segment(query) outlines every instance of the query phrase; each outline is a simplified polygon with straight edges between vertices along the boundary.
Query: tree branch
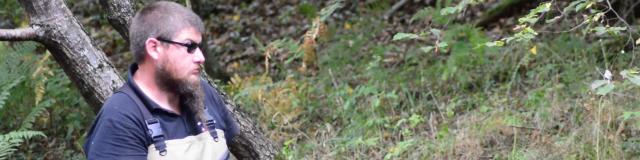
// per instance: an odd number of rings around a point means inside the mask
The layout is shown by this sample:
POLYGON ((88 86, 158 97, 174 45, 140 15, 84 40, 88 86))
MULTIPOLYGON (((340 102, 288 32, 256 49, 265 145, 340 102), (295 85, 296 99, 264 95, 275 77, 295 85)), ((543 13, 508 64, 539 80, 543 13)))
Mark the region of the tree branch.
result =
POLYGON ((37 29, 33 27, 28 27, 28 28, 8 29, 0 29, 0 41, 34 41, 38 39, 39 37, 37 33, 37 29))
POLYGON ((129 37, 128 28, 130 24, 131 20, 135 14, 134 7, 135 3, 131 0, 99 0, 100 4, 105 11, 107 18, 109 22, 120 34, 124 40, 129 41, 129 37))

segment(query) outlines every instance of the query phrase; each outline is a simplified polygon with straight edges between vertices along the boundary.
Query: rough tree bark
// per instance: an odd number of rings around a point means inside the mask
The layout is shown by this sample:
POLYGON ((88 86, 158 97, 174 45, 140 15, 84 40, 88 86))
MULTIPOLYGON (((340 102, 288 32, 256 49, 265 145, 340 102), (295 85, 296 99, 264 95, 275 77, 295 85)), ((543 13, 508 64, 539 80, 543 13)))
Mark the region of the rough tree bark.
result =
MULTIPOLYGON (((72 14, 62 0, 18 0, 29 16, 30 20, 30 27, 15 29, 0 29, 0 41, 35 41, 44 45, 50 52, 58 64, 62 67, 66 74, 80 91, 90 106, 97 112, 102 104, 124 81, 102 51, 94 45, 80 23, 72 14)), ((219 91, 223 93, 227 107, 233 113, 234 117, 240 128, 240 133, 229 146, 234 156, 240 159, 273 159, 277 152, 275 143, 265 137, 260 129, 256 127, 255 122, 245 114, 239 111, 229 99, 215 84, 211 83, 219 91)), ((101 1, 102 5, 111 5, 113 8, 107 8, 108 12, 128 12, 126 13, 112 13, 126 16, 112 16, 110 21, 123 37, 128 37, 128 25, 133 12, 127 13, 133 10, 133 4, 128 0, 101 1), (130 8, 125 9, 119 7, 130 8)))
POLYGON ((131 20, 135 13, 134 2, 133 0, 99 0, 100 4, 107 14, 107 18, 112 27, 114 27, 124 39, 128 42, 129 40, 129 35, 128 28, 130 24, 131 20))

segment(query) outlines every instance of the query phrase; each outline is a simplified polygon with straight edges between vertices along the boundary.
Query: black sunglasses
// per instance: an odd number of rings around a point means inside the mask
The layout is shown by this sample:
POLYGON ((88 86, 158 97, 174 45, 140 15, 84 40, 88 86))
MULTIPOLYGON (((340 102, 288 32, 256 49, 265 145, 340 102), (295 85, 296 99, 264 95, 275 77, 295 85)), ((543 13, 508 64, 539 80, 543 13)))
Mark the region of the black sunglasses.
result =
POLYGON ((171 44, 175 44, 183 46, 187 48, 187 52, 191 54, 194 53, 197 48, 199 48, 199 46, 200 44, 193 42, 184 43, 178 42, 173 41, 158 37, 156 39, 162 42, 171 43, 171 44))

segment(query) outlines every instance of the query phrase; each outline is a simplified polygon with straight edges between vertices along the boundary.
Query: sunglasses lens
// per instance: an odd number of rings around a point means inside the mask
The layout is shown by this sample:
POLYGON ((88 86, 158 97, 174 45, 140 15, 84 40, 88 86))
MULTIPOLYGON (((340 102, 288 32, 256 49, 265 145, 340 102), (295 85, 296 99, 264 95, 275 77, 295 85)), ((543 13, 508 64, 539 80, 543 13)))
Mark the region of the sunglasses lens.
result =
POLYGON ((192 53, 198 48, 198 45, 194 43, 190 43, 187 47, 187 52, 192 53))

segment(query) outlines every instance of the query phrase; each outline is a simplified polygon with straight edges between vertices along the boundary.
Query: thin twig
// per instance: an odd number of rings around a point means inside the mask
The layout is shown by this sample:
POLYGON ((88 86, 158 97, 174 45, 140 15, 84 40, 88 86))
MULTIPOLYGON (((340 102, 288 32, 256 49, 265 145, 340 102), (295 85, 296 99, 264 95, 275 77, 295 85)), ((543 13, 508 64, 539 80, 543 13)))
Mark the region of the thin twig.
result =
POLYGON ((405 4, 408 0, 402 0, 396 3, 386 12, 385 13, 383 17, 384 19, 388 19, 392 14, 405 4))

